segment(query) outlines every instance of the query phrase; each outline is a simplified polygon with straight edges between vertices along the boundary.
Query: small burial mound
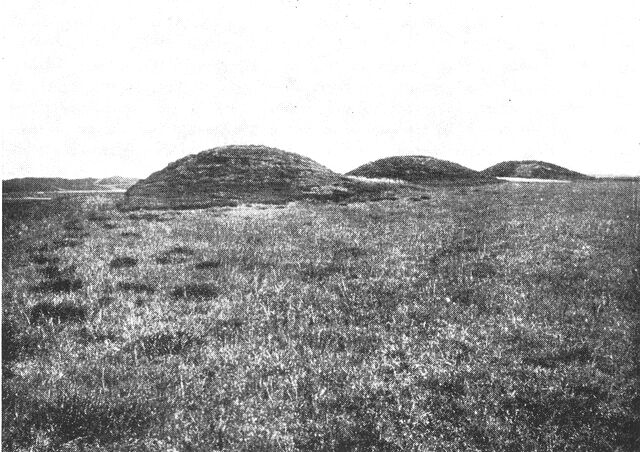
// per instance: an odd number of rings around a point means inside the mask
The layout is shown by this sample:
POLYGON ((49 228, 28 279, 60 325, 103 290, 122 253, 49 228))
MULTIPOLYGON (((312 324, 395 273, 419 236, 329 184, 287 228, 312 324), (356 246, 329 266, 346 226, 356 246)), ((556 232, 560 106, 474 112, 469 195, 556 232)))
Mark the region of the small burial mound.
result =
POLYGON ((232 145, 212 149, 182 158, 170 164, 165 168, 138 182, 127 190, 124 201, 120 207, 124 209, 152 208, 198 208, 216 206, 231 206, 243 203, 256 203, 279 204, 297 200, 340 201, 363 198, 372 199, 394 188, 391 184, 360 182, 335 173, 307 157, 273 148, 255 145, 232 145))
POLYGON ((525 160, 521 161, 507 161, 499 163, 482 171, 486 176, 501 177, 526 178, 564 180, 590 180, 595 178, 568 169, 563 167, 546 162, 530 160, 525 160))
POLYGON ((494 178, 452 162, 427 156, 395 156, 377 160, 361 166, 351 171, 346 175, 370 178, 379 178, 400 180, 420 185, 439 185, 449 184, 466 185, 499 182, 494 178))

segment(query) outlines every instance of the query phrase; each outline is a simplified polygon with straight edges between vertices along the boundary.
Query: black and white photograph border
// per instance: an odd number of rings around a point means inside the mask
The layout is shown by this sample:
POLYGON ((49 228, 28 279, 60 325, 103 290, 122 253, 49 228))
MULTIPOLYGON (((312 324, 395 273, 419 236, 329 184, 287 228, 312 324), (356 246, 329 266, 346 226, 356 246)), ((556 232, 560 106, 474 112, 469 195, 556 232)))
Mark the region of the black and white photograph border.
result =
POLYGON ((477 2, 281 1, 89 2, 12 1, 0 5, 3 86, 2 135, 2 450, 13 451, 640 451, 640 123, 640 3, 477 2))

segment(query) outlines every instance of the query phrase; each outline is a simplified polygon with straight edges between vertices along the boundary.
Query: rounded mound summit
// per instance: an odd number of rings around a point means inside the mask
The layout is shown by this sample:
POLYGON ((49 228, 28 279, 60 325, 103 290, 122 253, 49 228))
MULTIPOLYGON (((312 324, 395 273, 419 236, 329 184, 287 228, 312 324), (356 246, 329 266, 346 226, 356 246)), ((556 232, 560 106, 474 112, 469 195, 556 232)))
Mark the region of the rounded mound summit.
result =
POLYGON ((229 205, 244 203, 283 203, 302 199, 338 201, 359 196, 364 192, 380 192, 384 187, 371 187, 335 173, 311 159, 297 154, 259 145, 231 145, 211 149, 179 159, 161 170, 138 182, 127 190, 122 207, 126 209, 147 208, 192 208, 229 205))
POLYGON ((520 161, 507 161, 499 163, 482 171, 482 173, 488 176, 499 177, 511 177, 526 178, 547 179, 568 180, 593 179, 593 177, 582 174, 557 165, 542 161, 528 160, 520 161))
POLYGON ((420 185, 443 184, 467 184, 497 182, 494 178, 452 162, 431 157, 415 155, 417 156, 397 156, 380 159, 363 165, 346 174, 369 178, 380 178, 401 180, 420 185))

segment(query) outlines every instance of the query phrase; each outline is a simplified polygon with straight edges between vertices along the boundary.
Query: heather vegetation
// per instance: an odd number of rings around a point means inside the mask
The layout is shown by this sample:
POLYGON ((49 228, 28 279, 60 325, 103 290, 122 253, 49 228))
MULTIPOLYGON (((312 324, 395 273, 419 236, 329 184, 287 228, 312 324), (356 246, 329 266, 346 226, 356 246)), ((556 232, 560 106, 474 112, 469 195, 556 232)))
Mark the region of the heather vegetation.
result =
POLYGON ((14 451, 111 450, 398 450, 530 451, 534 450, 629 451, 640 450, 640 328, 640 228, 631 183, 578 183, 557 185, 504 184, 459 188, 430 188, 427 195, 347 204, 298 203, 130 213, 117 210, 118 197, 101 195, 6 203, 3 210, 2 447, 14 451))

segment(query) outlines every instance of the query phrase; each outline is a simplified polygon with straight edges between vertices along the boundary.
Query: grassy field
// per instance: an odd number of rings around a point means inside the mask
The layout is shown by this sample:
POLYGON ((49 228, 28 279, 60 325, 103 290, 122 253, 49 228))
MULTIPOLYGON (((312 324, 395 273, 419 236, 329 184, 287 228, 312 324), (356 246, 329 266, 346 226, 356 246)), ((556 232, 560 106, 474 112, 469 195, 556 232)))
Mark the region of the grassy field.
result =
POLYGON ((3 204, 2 447, 15 451, 212 450, 632 451, 640 450, 640 327, 640 239, 631 183, 505 184, 432 190, 428 197, 353 204, 294 203, 284 206, 254 206, 186 211, 120 212, 114 207, 118 197, 101 195, 3 204))

